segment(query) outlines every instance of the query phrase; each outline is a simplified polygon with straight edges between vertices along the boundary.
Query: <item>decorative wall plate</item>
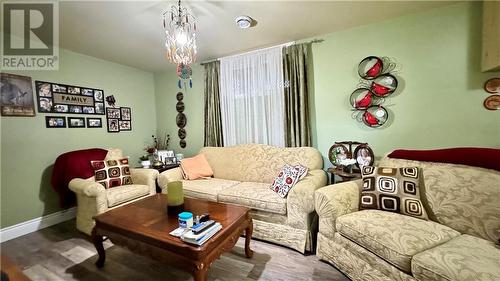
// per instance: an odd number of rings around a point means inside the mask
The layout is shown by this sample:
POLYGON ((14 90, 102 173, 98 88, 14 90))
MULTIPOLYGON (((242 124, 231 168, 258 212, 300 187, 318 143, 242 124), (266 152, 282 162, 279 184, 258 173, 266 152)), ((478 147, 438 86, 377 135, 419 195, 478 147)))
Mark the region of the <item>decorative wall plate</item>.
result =
POLYGON ((380 97, 385 97, 389 95, 395 91, 398 85, 398 83, 397 78, 390 74, 384 74, 374 79, 374 80, 371 85, 371 91, 376 95, 380 97))
POLYGON ((351 94, 350 98, 350 102, 353 107, 357 110, 362 110, 367 108, 372 105, 373 105, 374 99, 374 95, 371 91, 370 89, 364 88, 358 88, 351 94))
POLYGON ((500 94, 500 78, 492 78, 488 80, 487 80, 484 85, 484 90, 489 93, 496 94, 500 94))
POLYGON ((371 80, 382 74, 383 69, 384 67, 382 59, 378 57, 374 56, 370 56, 365 58, 359 63, 358 68, 358 73, 361 78, 371 80))
POLYGON ((181 139, 179 143, 179 144, 181 148, 185 148, 187 144, 186 141, 187 140, 181 139))
POLYGON ((176 123, 179 128, 183 128, 185 127, 187 122, 187 118, 185 114, 183 113, 178 113, 177 117, 176 118, 176 123))
POLYGON ((363 114, 362 119, 365 124, 370 127, 375 127, 373 128, 379 127, 386 123, 386 122, 388 118, 388 113, 386 109, 382 106, 369 106, 371 107, 367 108, 363 114))
POLYGON ((185 108, 185 104, 181 101, 178 101, 176 105, 176 108, 177 112, 181 113, 183 112, 185 108))
POLYGON ((491 110, 499 110, 500 108, 500 95, 491 95, 484 100, 483 104, 486 109, 491 110))
POLYGON ((341 144, 335 144, 330 147, 328 154, 328 157, 331 163, 335 166, 336 166, 340 165, 340 161, 349 158, 348 151, 347 147, 341 144))
POLYGON ((187 134, 186 130, 182 128, 178 130, 178 135, 180 139, 185 139, 187 134))
POLYGON ((179 101, 183 100, 183 93, 182 92, 178 92, 176 95, 176 99, 179 101))

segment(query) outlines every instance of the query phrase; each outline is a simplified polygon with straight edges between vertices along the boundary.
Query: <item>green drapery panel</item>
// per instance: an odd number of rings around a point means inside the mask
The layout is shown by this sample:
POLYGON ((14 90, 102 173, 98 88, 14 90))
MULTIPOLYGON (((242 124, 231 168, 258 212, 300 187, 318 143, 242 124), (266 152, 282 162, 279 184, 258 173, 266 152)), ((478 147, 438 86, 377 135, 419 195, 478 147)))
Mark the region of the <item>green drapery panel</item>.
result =
POLYGON ((283 48, 284 91, 285 97, 284 101, 285 107, 285 145, 289 147, 312 146, 312 138, 309 109, 308 74, 309 65, 312 58, 311 53, 311 43, 305 43, 303 44, 296 44, 283 48))
POLYGON ((220 104, 220 91, 219 82, 220 64, 218 60, 204 65, 204 87, 205 101, 204 112, 205 116, 204 120, 205 122, 204 127, 204 146, 214 146, 219 147, 223 146, 223 139, 222 124, 220 104))

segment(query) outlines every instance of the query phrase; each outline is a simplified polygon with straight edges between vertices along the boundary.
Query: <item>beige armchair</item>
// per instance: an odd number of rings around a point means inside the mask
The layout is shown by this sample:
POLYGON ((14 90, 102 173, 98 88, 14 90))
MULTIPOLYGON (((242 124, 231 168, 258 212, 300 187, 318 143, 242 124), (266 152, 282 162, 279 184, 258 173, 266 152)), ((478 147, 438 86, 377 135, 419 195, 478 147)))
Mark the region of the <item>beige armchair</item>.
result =
MULTIPOLYGON (((156 194, 156 180, 159 174, 157 170, 151 169, 130 169, 132 180, 134 184, 106 189, 100 184, 94 181, 94 177, 86 179, 76 178, 70 181, 69 186, 70 190, 76 193, 77 201, 77 212, 76 221, 78 230, 89 235, 90 235, 95 224, 93 217, 109 210, 132 202, 148 196, 156 194)), ((109 152, 106 159, 111 159, 115 157, 115 153, 111 158, 109 152)))

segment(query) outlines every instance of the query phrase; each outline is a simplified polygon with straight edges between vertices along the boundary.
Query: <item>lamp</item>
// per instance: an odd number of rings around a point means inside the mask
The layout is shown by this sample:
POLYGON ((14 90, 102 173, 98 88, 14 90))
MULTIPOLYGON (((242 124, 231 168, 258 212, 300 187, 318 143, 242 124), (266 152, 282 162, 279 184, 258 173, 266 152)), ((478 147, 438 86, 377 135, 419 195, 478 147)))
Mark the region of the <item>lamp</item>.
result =
POLYGON ((166 56, 169 61, 175 64, 180 65, 180 64, 187 65, 195 62, 197 50, 196 43, 196 26, 195 17, 189 13, 186 7, 181 7, 181 1, 179 0, 177 6, 172 4, 170 11, 167 11, 162 14, 163 18, 163 26, 165 30, 166 39, 165 42, 165 46, 167 50, 166 56))

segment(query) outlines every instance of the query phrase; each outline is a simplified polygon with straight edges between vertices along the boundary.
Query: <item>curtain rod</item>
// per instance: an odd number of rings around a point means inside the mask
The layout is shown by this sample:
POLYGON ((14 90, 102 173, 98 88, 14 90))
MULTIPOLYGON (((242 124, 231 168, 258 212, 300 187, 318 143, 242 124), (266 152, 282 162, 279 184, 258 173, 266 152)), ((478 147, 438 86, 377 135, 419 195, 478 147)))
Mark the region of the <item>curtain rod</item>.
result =
MULTIPOLYGON (((285 45, 289 46, 294 45, 306 43, 312 43, 310 44, 316 43, 320 43, 324 41, 324 39, 320 39, 322 38, 318 39, 314 39, 309 41, 297 43, 293 41, 289 43, 286 43, 268 47, 252 50, 245 52, 237 54, 226 56, 224 57, 230 57, 236 55, 244 54, 267 49, 279 46, 285 45)), ((217 61, 220 61, 221 58, 214 58, 216 59, 212 59, 201 62, 200 65, 203 65, 217 61)))

